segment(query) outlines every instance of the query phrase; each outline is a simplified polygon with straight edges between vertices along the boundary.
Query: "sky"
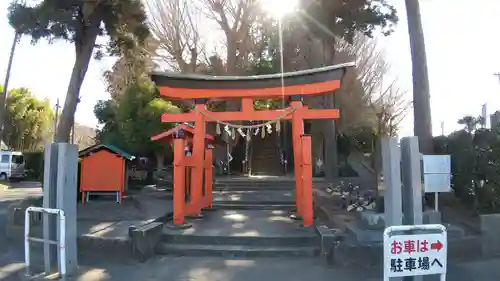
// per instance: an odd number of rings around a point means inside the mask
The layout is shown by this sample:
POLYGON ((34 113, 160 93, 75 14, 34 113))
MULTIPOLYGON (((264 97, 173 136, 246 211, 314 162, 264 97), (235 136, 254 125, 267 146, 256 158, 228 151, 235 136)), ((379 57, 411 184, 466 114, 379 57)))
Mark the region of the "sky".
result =
MULTIPOLYGON (((500 0, 420 0, 428 63, 431 98, 433 129, 435 135, 441 134, 441 122, 444 122, 445 134, 460 128, 456 121, 466 115, 480 116, 482 104, 487 104, 488 112, 492 113, 496 110, 500 110, 500 81, 492 74, 500 71, 500 36, 497 29, 500 24, 500 0)), ((58 98, 63 104, 74 61, 74 50, 71 44, 60 41, 51 45, 43 41, 31 46, 29 38, 23 38, 17 46, 9 84, 9 88, 22 87, 28 88, 40 98, 48 98, 54 106, 58 98)), ((398 79, 397 85, 405 92, 407 101, 412 101, 411 61, 404 0, 391 0, 398 10, 400 21, 393 35, 379 39, 380 47, 384 50, 391 67, 391 76, 398 79)), ((108 99, 102 74, 113 66, 114 58, 107 58, 100 61, 92 60, 81 90, 81 101, 76 112, 76 122, 86 125, 97 126, 97 121, 93 113, 93 107, 98 100, 108 99)), ((0 44, 0 83, 4 82, 11 44, 14 34, 7 21, 6 12, 9 1, 0 1, 0 32, 2 40, 0 44)), ((413 136, 413 114, 411 110, 401 125, 400 136, 413 136)))

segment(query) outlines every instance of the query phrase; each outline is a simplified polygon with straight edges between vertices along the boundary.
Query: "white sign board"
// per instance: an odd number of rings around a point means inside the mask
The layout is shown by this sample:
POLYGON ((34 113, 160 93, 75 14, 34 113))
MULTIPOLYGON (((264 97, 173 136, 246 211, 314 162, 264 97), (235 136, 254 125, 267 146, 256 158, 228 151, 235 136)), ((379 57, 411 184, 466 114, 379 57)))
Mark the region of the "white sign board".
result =
POLYGON ((422 156, 423 162, 423 173, 426 174, 450 174, 451 172, 451 156, 449 155, 424 155, 422 156))
POLYGON ((424 174, 424 192, 428 193, 445 192, 450 192, 451 190, 451 175, 449 174, 424 174))
POLYGON ((384 233, 384 279, 387 280, 391 277, 415 276, 437 274, 443 275, 446 274, 447 260, 447 238, 446 229, 441 225, 423 225, 421 226, 402 226, 388 227, 384 233), (438 233, 410 234, 400 234, 401 230, 407 232, 411 230, 419 229, 420 227, 425 231, 431 231, 433 226, 438 233))
POLYGON ((423 167, 424 192, 428 193, 447 192, 451 192, 451 159, 450 155, 422 155, 423 167))

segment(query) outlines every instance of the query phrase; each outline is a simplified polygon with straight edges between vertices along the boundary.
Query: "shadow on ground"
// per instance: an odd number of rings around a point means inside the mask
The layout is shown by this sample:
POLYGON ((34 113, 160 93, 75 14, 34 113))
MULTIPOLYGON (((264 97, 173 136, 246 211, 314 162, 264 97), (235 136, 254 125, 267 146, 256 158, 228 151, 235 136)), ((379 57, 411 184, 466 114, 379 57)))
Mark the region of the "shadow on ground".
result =
MULTIPOLYGON (((264 258, 247 260, 241 259, 234 259, 190 257, 158 257, 142 264, 127 260, 121 261, 99 261, 81 260, 79 274, 68 280, 83 281, 101 281, 116 280, 123 281, 142 280, 147 281, 160 280, 183 281, 187 280, 194 281, 250 281, 259 280, 292 281, 306 280, 325 281, 339 280, 352 281, 371 281, 361 276, 355 276, 351 273, 341 269, 326 268, 319 259, 280 259, 264 258)), ((17 261, 0 264, 0 280, 23 280, 24 271, 23 264, 17 261)))
MULTIPOLYGON (((305 280, 324 281, 382 281, 382 272, 378 270, 364 271, 351 268, 327 268, 320 259, 286 259, 282 258, 236 259, 228 259, 212 257, 158 257, 141 264, 130 260, 116 261, 81 260, 79 273, 74 277, 66 280, 83 281, 106 281, 110 280, 125 281, 141 280, 146 281, 161 281, 165 280, 174 281, 248 281, 262 280, 285 281, 301 281, 305 280)), ((483 281, 500 280, 499 260, 492 260, 487 262, 463 265, 450 265, 447 280, 474 281, 483 281)), ((0 280, 24 280, 22 263, 13 261, 9 263, 0 263, 0 280)), ((435 275, 423 279, 427 281, 439 280, 435 275)), ((52 280, 50 279, 31 279, 35 280, 52 280)))

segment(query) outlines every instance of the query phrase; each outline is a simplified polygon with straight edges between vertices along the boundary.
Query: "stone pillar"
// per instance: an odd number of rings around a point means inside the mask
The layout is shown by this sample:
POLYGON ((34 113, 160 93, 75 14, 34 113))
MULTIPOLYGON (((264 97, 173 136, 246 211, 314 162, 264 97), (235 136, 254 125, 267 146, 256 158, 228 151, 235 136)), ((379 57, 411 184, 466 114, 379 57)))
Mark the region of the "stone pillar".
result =
MULTIPOLYGON (((418 137, 407 137, 401 139, 401 164, 403 188, 403 223, 406 225, 418 225, 423 224, 422 193, 421 155, 419 149, 418 137)), ((424 276, 414 276, 412 277, 405 277, 403 281, 422 281, 424 276)))
POLYGON ((400 161, 401 157, 398 143, 396 138, 381 138, 380 142, 381 146, 384 192, 384 203, 385 223, 386 227, 396 225, 402 225, 402 219, 401 186, 401 180, 400 161))
MULTIPOLYGON (((403 219, 402 206, 402 202, 401 198, 402 194, 401 179, 401 152, 396 138, 391 138, 385 137, 380 139, 380 149, 382 161, 382 165, 384 189, 384 202, 385 224, 386 227, 398 225, 402 225, 403 219)), ((401 278, 394 278, 394 281, 401 281, 401 278)))
MULTIPOLYGON (((45 147, 44 158, 44 168, 43 191, 43 208, 57 208, 57 170, 58 152, 56 144, 50 144, 45 147)), ((57 269, 57 245, 44 244, 44 268, 45 272, 52 272, 57 269)), ((43 237, 47 240, 57 240, 57 221, 55 215, 43 214, 43 237)))
POLYGON ((418 137, 406 137, 401 140, 401 158, 403 189, 403 207, 404 219, 403 221, 405 225, 418 225, 423 223, 422 194, 421 155, 419 149, 418 137))
MULTIPOLYGON (((76 219, 77 213, 76 209, 77 187, 78 157, 78 150, 77 145, 65 143, 54 143, 46 146, 44 158, 43 207, 60 209, 65 212, 66 220, 66 237, 64 242, 66 249, 65 265, 67 274, 70 275, 76 273, 77 267, 77 232, 76 219)), ((56 245, 44 244, 44 266, 47 273, 53 272, 58 269, 61 260, 58 254, 56 245)), ((44 239, 55 240, 59 239, 58 235, 60 231, 59 225, 56 217, 52 215, 44 214, 43 225, 43 233, 44 239)))
POLYGON ((77 272, 77 204, 76 197, 77 199, 78 158, 78 146, 74 144, 62 143, 58 143, 57 170, 57 208, 63 210, 66 216, 65 241, 64 241, 66 249, 65 265, 67 274, 72 275, 77 272))

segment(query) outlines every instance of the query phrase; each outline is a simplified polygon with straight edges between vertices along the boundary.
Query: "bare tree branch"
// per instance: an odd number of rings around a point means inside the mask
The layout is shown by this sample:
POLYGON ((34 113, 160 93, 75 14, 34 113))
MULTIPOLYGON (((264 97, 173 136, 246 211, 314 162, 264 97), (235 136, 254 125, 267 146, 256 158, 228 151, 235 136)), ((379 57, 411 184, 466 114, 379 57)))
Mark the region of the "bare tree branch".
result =
POLYGON ((404 99, 404 94, 397 86, 397 81, 395 80, 388 84, 384 83, 388 73, 389 65, 385 58, 384 54, 377 46, 376 41, 365 36, 361 35, 356 35, 352 44, 337 39, 337 60, 339 56, 345 61, 352 60, 356 61, 357 67, 355 73, 357 77, 346 77, 344 91, 352 91, 358 86, 363 93, 363 99, 366 107, 365 114, 360 115, 358 110, 357 116, 361 116, 365 120, 370 120, 375 121, 374 127, 378 128, 379 134, 392 136, 397 133, 397 129, 404 118, 408 109, 411 104, 404 99), (369 118, 369 116, 374 116, 377 118, 369 118))
POLYGON ((186 73, 195 72, 198 64, 198 57, 200 53, 203 53, 204 47, 201 43, 198 25, 194 5, 194 1, 188 0, 151 0, 147 2, 147 6, 150 17, 149 23, 152 34, 159 42, 159 47, 156 56, 174 70, 186 73))

